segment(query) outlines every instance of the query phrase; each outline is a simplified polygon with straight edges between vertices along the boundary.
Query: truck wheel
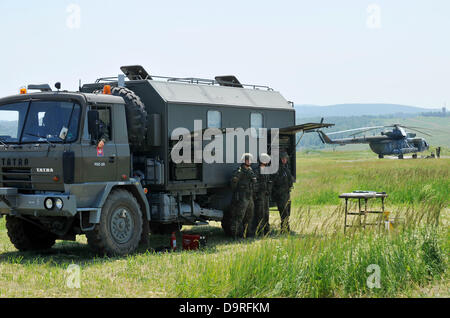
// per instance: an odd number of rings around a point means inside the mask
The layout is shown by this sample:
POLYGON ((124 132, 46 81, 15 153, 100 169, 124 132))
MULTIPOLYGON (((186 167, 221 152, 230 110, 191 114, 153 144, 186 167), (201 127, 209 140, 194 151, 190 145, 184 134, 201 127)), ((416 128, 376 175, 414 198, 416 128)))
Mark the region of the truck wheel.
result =
POLYGON ((134 252, 137 248, 141 239, 142 227, 143 225, 141 209, 136 199, 130 192, 123 190, 114 190, 109 196, 102 210, 100 221, 93 230, 86 233, 88 244, 96 251, 101 254, 114 255, 125 255, 134 252))
POLYGON ((119 96, 123 98, 125 102, 126 110, 126 118, 128 130, 128 135, 130 146, 132 150, 137 149, 142 146, 145 140, 147 129, 147 113, 144 105, 139 96, 138 96, 131 90, 126 88, 120 87, 113 87, 111 93, 112 95, 119 96))
POLYGON ((182 230, 182 225, 177 223, 167 224, 163 224, 154 222, 150 222, 150 231, 152 234, 163 235, 170 234, 174 232, 178 232, 182 230))
POLYGON ((6 223, 7 233, 11 241, 16 248, 21 251, 43 250, 51 248, 55 243, 56 239, 56 235, 44 230, 29 222, 20 218, 12 216, 6 216, 6 223))

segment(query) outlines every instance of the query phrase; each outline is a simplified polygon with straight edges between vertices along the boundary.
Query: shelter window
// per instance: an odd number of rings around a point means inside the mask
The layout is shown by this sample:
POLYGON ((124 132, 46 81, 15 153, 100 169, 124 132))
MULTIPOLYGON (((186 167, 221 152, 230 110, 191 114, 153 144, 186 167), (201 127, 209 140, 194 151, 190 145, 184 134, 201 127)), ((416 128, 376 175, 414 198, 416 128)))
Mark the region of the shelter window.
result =
POLYGON ((260 134, 259 129, 264 127, 263 122, 263 117, 262 113, 251 113, 250 122, 250 126, 251 128, 255 128, 257 136, 260 134))
POLYGON ((221 113, 220 111, 212 110, 207 112, 207 127, 210 128, 222 128, 222 118, 221 113))

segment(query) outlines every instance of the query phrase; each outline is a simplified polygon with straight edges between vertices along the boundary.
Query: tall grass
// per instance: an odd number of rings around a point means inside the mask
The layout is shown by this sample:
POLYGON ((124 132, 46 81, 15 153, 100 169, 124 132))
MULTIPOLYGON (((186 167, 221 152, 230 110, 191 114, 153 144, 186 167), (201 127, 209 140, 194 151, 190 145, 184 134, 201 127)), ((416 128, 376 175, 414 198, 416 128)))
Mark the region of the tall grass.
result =
POLYGON ((439 219, 440 206, 430 206, 414 212, 407 208, 395 212, 397 219, 409 220, 397 225, 394 231, 386 232, 383 227, 374 227, 363 230, 357 226, 343 235, 342 216, 342 206, 336 209, 322 222, 315 224, 307 214, 312 212, 307 210, 297 211, 306 217, 298 219, 295 225, 298 235, 290 235, 277 237, 269 236, 263 239, 257 240, 250 245, 246 242, 241 242, 241 247, 226 255, 196 265, 189 271, 177 271, 177 284, 173 286, 173 294, 183 297, 365 297, 385 297, 403 295, 412 289, 442 278, 446 272, 448 250, 445 249, 448 231, 436 226, 436 220, 439 219), (367 281, 372 272, 368 271, 373 263, 380 268, 380 288, 370 288, 367 281), (409 218, 413 213, 415 218, 409 218))
POLYGON ((320 205, 325 204, 339 204, 338 194, 359 190, 383 191, 389 194, 389 204, 402 205, 416 205, 425 202, 438 203, 448 207, 450 195, 450 165, 447 159, 423 159, 411 160, 371 159, 355 162, 352 153, 332 153, 333 157, 329 158, 330 153, 324 153, 324 157, 319 162, 315 155, 300 155, 297 161, 297 184, 292 196, 294 204, 320 205))
MULTIPOLYGON (((0 219, 0 297, 222 297, 371 297, 416 296, 418 291, 427 290, 432 286, 432 294, 436 295, 435 288, 444 285, 445 291, 443 295, 448 297, 448 257, 450 249, 449 230, 449 160, 373 160, 373 154, 361 152, 355 153, 313 153, 299 156, 297 164, 298 180, 291 196, 293 203, 291 226, 296 234, 282 236, 277 230, 280 225, 278 210, 272 210, 270 221, 273 233, 267 237, 235 241, 225 237, 218 223, 194 228, 186 227, 182 231, 201 233, 208 237, 208 249, 200 251, 186 251, 171 253, 144 251, 125 257, 104 258, 94 255, 87 246, 85 237, 78 237, 76 242, 58 242, 53 250, 42 253, 21 253, 14 248, 7 237, 4 219, 0 219), (355 190, 385 191, 389 194, 385 207, 395 221, 394 231, 386 232, 383 227, 369 226, 364 230, 357 226, 349 228, 344 235, 343 203, 338 198, 338 194, 355 190), (67 266, 77 263, 81 268, 81 289, 71 289, 66 286, 67 266), (370 288, 366 281, 372 273, 366 271, 372 263, 380 267, 380 288, 370 288)), ((151 245, 157 250, 162 246, 168 246, 169 236, 151 236, 151 245)), ((379 202, 370 201, 369 209, 379 208, 379 202)), ((357 216, 348 220, 353 225, 360 224, 357 216)), ((378 215, 371 215, 367 222, 379 221, 378 215)))

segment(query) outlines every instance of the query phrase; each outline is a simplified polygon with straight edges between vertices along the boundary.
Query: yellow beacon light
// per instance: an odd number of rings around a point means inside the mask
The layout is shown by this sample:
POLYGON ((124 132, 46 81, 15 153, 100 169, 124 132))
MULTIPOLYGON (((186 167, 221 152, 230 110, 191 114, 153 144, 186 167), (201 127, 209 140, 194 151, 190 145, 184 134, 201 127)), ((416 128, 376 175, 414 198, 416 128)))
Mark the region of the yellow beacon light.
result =
POLYGON ((111 95, 111 86, 109 85, 105 85, 103 89, 103 94, 106 94, 111 95))
POLYGON ((20 94, 27 94, 27 89, 25 87, 21 87, 23 88, 20 88, 20 94))

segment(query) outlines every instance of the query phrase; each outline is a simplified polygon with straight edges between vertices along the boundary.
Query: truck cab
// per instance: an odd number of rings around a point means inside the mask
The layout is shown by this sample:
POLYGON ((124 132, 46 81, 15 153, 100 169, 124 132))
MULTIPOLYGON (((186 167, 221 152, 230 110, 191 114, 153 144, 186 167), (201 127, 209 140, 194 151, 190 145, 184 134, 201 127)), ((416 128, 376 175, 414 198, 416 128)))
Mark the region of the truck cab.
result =
MULTIPOLYGON (((148 209, 140 183, 131 177, 130 150, 128 142, 127 125, 123 98, 106 94, 88 94, 76 92, 39 92, 41 93, 22 94, 0 99, 0 117, 2 121, 0 128, 0 216, 7 216, 7 225, 14 244, 21 250, 34 249, 37 236, 45 237, 47 244, 38 244, 37 247, 46 247, 56 239, 69 239, 74 240, 76 235, 91 231, 99 224, 102 208, 111 192, 120 188, 130 189, 134 200, 139 202, 139 214, 147 213, 148 209), (20 233, 29 231, 27 242, 18 242, 20 233), (99 147, 100 139, 104 145, 99 147)), ((117 236, 121 235, 119 230, 117 236)))
POLYGON ((2 187, 16 188, 19 193, 30 194, 45 191, 64 192, 67 185, 79 182, 97 182, 120 181, 122 175, 130 175, 130 165, 118 163, 129 161, 130 155, 126 126, 126 121, 117 119, 126 117, 121 97, 99 94, 58 93, 37 93, 20 95, 0 100, 0 116, 7 124, 0 127, 0 183, 2 187), (100 136, 93 136, 89 128, 88 113, 96 113, 98 121, 102 126, 105 142, 102 151, 97 150, 97 140, 100 136), (113 127, 113 123, 125 127, 113 127))

